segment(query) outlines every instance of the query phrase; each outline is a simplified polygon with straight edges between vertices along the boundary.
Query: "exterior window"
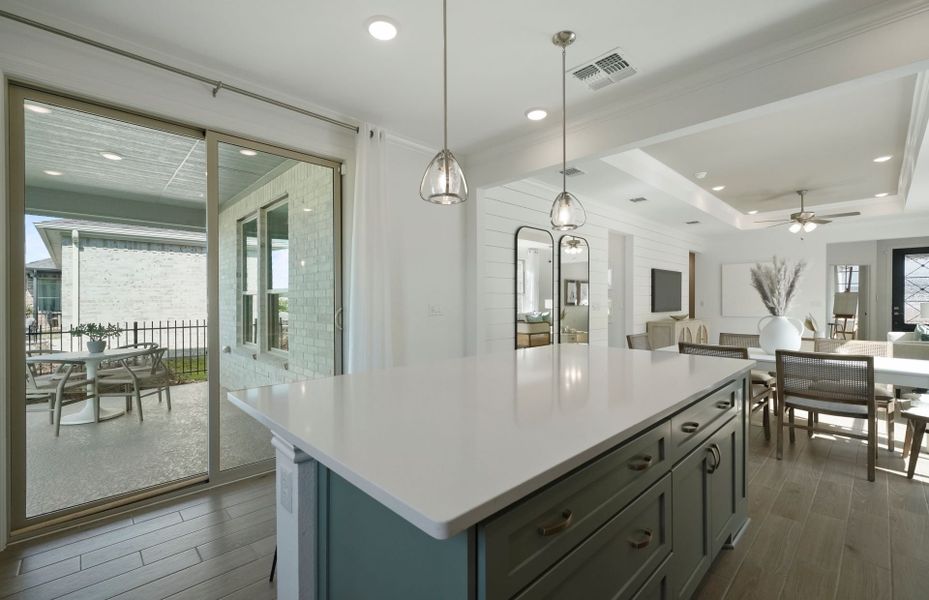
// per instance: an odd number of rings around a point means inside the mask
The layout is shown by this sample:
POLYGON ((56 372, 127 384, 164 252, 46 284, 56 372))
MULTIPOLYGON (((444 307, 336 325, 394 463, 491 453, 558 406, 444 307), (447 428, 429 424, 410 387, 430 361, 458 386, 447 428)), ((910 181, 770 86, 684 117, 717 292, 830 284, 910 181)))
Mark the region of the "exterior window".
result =
POLYGON ((836 293, 848 292, 859 292, 859 265, 836 265, 835 268, 836 293))
POLYGON ((267 249, 266 257, 268 324, 268 346, 272 349, 288 351, 288 318, 289 260, 289 227, 288 223, 289 209, 287 203, 281 203, 267 210, 266 215, 267 249))
POLYGON ((35 309, 37 313, 60 313, 61 309, 61 297, 60 293, 61 283, 60 279, 55 277, 38 277, 35 283, 36 287, 35 292, 35 309))
POLYGON ((908 325, 913 325, 925 322, 921 317, 921 305, 929 300, 929 254, 919 253, 906 253, 903 262, 904 322, 908 325))
POLYGON ((242 275, 241 284, 241 312, 242 342, 248 344, 256 344, 258 339, 258 303, 256 302, 258 283, 259 253, 258 232, 258 225, 257 216, 242 222, 241 230, 242 275))

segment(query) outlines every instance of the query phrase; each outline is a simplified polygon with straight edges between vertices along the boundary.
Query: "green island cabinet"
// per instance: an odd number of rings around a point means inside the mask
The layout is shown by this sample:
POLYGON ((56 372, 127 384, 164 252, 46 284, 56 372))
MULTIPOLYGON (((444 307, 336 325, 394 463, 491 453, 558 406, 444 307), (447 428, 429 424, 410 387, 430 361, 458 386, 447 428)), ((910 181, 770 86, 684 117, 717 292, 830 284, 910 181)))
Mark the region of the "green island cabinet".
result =
POLYGON ((559 479, 454 537, 444 540, 434 539, 317 462, 317 496, 316 589, 318 598, 477 599, 597 599, 674 600, 690 598, 718 553, 728 544, 733 544, 747 524, 746 473, 747 369, 714 389, 559 479))

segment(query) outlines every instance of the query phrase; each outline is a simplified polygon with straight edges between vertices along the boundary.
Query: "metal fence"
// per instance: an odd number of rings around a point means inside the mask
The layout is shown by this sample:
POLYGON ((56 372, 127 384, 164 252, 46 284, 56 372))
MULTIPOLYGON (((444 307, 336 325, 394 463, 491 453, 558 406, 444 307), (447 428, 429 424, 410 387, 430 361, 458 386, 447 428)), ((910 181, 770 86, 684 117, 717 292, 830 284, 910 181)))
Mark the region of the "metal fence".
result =
MULTIPOLYGON (((117 323, 123 332, 108 341, 108 347, 153 342, 167 349, 165 360, 170 361, 170 366, 176 375, 181 376, 201 375, 206 372, 207 340, 207 320, 184 320, 117 323)), ((87 339, 71 335, 70 328, 33 326, 25 331, 26 352, 59 352, 84 350, 87 339)))

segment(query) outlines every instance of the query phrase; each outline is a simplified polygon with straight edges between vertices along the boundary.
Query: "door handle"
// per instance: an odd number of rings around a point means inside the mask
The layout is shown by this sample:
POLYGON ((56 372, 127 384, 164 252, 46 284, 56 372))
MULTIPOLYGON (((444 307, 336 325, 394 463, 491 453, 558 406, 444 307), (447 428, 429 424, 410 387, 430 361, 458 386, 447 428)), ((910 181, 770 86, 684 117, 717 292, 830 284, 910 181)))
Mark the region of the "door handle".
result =
POLYGON ((717 467, 716 456, 712 446, 710 446, 705 449, 710 455, 712 462, 708 464, 706 468, 706 472, 710 474, 714 473, 717 467))
POLYGON ((335 313, 335 325, 338 330, 341 331, 343 330, 343 307, 339 307, 335 313))

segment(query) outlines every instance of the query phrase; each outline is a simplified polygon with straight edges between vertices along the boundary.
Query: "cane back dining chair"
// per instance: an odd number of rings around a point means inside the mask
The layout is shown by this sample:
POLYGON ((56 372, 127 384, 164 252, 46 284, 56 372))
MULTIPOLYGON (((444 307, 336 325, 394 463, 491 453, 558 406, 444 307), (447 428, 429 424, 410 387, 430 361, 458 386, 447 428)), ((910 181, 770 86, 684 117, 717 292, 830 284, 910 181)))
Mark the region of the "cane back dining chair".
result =
MULTIPOLYGON (((825 353, 846 354, 887 357, 892 356, 892 343, 884 341, 850 340, 817 338, 814 343, 815 352, 825 353)), ((887 447, 889 452, 894 453, 894 426, 897 410, 896 392, 894 386, 890 384, 877 383, 875 387, 875 400, 878 411, 884 411, 887 431, 887 447)))
POLYGON ((865 420, 867 431, 863 434, 852 430, 821 426, 810 417, 807 421, 807 430, 811 433, 815 431, 867 440, 868 450, 867 471, 868 481, 874 481, 877 452, 876 406, 874 392, 874 356, 794 352, 778 350, 776 354, 777 382, 777 460, 783 459, 783 443, 784 416, 787 411, 789 433, 791 444, 795 441, 794 409, 799 409, 811 413, 832 415, 865 420))
MULTIPOLYGON (((768 375, 763 381, 756 383, 753 369, 750 400, 751 413, 761 408, 763 411, 762 416, 765 439, 770 441, 770 404, 774 396, 774 378, 768 375)), ((680 354, 711 356, 749 360, 748 350, 744 347, 717 345, 695 344, 682 342, 678 344, 680 354)))

